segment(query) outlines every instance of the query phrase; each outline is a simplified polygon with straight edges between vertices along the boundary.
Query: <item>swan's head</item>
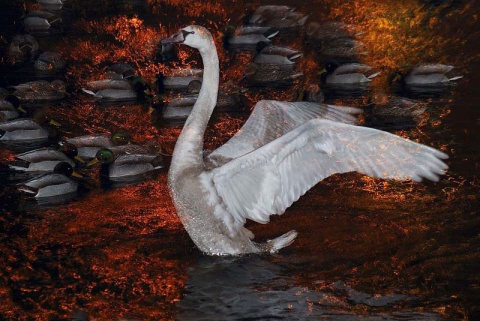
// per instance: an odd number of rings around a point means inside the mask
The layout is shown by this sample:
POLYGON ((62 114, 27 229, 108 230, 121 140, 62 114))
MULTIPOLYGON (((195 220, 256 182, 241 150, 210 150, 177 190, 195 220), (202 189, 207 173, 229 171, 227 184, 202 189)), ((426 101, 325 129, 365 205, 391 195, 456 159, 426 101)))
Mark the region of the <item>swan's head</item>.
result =
POLYGON ((191 25, 181 29, 179 32, 170 37, 166 38, 161 41, 162 44, 174 43, 178 43, 187 45, 193 48, 199 49, 199 50, 210 47, 212 45, 213 41, 212 35, 210 33, 206 28, 199 26, 195 25, 191 25))

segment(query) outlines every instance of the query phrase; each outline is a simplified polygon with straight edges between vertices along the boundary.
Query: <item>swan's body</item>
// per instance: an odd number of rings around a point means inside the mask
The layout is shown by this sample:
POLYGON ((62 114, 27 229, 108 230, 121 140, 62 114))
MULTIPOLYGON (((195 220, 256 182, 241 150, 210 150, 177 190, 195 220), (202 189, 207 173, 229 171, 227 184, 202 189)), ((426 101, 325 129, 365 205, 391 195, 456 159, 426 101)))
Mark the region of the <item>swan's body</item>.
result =
POLYGON ((231 255, 247 253, 274 252, 292 243, 297 234, 294 230, 263 244, 252 242, 253 234, 243 226, 247 219, 266 224, 271 214, 281 214, 295 201, 318 182, 333 174, 355 171, 371 176, 392 179, 420 181, 424 177, 436 181, 447 167, 440 159, 448 156, 434 149, 379 130, 349 125, 341 122, 354 123, 355 119, 351 114, 359 113, 359 109, 304 102, 295 103, 272 101, 260 101, 243 127, 233 138, 205 158, 203 156, 203 142, 205 130, 216 103, 219 79, 219 64, 214 41, 211 35, 204 27, 188 26, 173 36, 162 41, 169 43, 183 43, 199 50, 203 60, 204 68, 203 85, 196 103, 176 143, 168 176, 169 187, 177 213, 190 236, 201 251, 213 255, 231 255))

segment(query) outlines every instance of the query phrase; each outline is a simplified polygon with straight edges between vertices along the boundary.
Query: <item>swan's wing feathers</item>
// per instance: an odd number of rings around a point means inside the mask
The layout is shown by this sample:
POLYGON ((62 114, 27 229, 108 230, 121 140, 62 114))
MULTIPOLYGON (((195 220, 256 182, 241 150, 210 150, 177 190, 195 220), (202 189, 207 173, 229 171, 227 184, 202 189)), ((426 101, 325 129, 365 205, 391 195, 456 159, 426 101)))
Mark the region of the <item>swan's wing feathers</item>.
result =
POLYGON ((354 115, 361 113, 362 109, 307 102, 285 102, 269 100, 262 100, 257 103, 252 113, 247 121, 239 131, 225 144, 206 157, 205 161, 208 167, 212 168, 223 165, 230 160, 246 154, 282 136, 311 119, 318 118, 323 118, 335 121, 354 124, 358 122, 354 115))
POLYGON ((210 173, 212 183, 226 209, 221 215, 226 217, 220 217, 232 229, 238 229, 249 219, 262 223, 267 223, 271 214, 281 214, 293 203, 318 182, 333 174, 355 171, 374 177, 390 179, 421 181, 423 177, 437 182, 439 176, 448 168, 442 161, 447 155, 437 150, 402 138, 389 133, 369 128, 355 126, 319 119, 309 121, 281 137, 250 153, 232 160, 223 166, 213 169, 210 173))

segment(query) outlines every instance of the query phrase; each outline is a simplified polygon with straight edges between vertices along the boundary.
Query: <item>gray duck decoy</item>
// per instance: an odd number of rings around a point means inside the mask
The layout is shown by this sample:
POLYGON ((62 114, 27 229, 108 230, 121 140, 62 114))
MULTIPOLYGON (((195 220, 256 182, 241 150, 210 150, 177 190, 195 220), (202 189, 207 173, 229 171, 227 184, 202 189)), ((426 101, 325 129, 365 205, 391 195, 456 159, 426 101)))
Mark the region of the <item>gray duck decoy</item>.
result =
POLYGON ((97 152, 96 156, 89 164, 90 167, 98 162, 104 165, 108 165, 108 175, 109 179, 119 179, 127 177, 138 176, 152 171, 164 167, 163 158, 160 154, 156 153, 150 148, 138 145, 124 145, 122 146, 118 146, 107 149, 102 149, 97 152))
POLYGON ((273 31, 270 27, 254 26, 243 26, 239 27, 233 31, 230 27, 227 27, 225 45, 227 49, 238 50, 248 50, 252 51, 257 49, 259 45, 265 46, 271 43, 273 38, 280 32, 278 31, 273 31))
POLYGON ((331 62, 325 66, 326 72, 322 76, 326 84, 345 85, 360 84, 364 84, 369 83, 372 79, 380 74, 381 72, 371 73, 372 67, 367 65, 356 63, 350 63, 341 65, 331 62))
POLYGON ((32 195, 37 199, 52 197, 75 193, 77 192, 79 184, 71 178, 71 176, 78 177, 82 177, 81 175, 75 172, 70 164, 65 162, 60 162, 55 167, 53 173, 48 173, 31 179, 20 184, 18 188, 19 190, 32 195))
POLYGON ((15 161, 8 164, 10 168, 19 171, 34 172, 41 171, 46 172, 54 170, 56 165, 61 162, 68 163, 73 168, 75 168, 76 164, 70 157, 74 158, 76 156, 75 149, 72 154, 67 155, 56 149, 47 147, 45 148, 41 148, 15 155, 15 161))
POLYGON ((162 74, 158 74, 157 76, 161 86, 161 90, 169 90, 181 92, 194 93, 199 93, 202 84, 203 74, 203 69, 175 69, 170 72, 168 76, 162 74))
POLYGON ((394 80, 398 79, 398 76, 402 77, 404 82, 408 86, 432 86, 444 84, 463 78, 463 76, 459 75, 450 75, 455 66, 440 64, 421 64, 414 67, 410 70, 408 74, 403 77, 399 73, 394 80))
POLYGON ((74 137, 59 142, 60 150, 67 154, 68 153, 75 153, 70 150, 76 150, 77 157, 79 157, 79 161, 93 159, 98 151, 99 150, 105 148, 110 148, 116 146, 128 144, 130 140, 129 136, 125 134, 120 132, 115 133, 111 134, 104 133, 100 134, 92 134, 74 137))
POLYGON ((50 28, 61 29, 62 18, 61 18, 50 12, 45 10, 35 10, 28 13, 23 20, 24 28, 28 31, 33 33, 40 32, 45 32, 50 31, 50 28))
POLYGON ((294 49, 287 47, 275 46, 269 45, 271 46, 266 46, 257 53, 254 59, 254 63, 261 64, 296 64, 298 59, 303 55, 303 53, 294 49))
POLYGON ((0 123, 0 141, 17 142, 40 142, 47 141, 48 139, 56 137, 57 133, 55 128, 61 125, 52 119, 48 119, 44 114, 36 114, 33 119, 29 118, 22 118, 16 119, 2 123, 0 123))

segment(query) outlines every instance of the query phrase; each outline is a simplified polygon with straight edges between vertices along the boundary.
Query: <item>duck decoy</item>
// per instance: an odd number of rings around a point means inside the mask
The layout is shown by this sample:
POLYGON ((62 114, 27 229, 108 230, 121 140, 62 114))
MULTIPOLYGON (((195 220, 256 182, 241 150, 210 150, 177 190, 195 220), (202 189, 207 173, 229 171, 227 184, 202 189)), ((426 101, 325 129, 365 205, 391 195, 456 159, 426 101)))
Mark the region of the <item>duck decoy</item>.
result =
POLYGON ((75 172, 70 164, 65 162, 60 162, 55 167, 53 173, 48 173, 31 179, 20 184, 18 188, 19 190, 32 195, 37 199, 53 197, 58 196, 75 193, 77 192, 79 184, 70 177, 72 176, 81 178, 82 176, 75 172))
POLYGON ((48 11, 44 10, 35 10, 28 13, 23 20, 24 28, 28 31, 33 33, 38 32, 48 32, 52 28, 59 30, 61 29, 62 18, 58 17, 52 13, 48 11))
POLYGON ((87 89, 82 88, 82 91, 92 96, 95 100, 102 101, 117 102, 128 101, 132 101, 137 99, 137 91, 133 89, 103 89, 95 92, 87 89))
POLYGON ((373 105, 372 113, 379 116, 399 118, 410 117, 417 117, 424 113, 427 109, 427 105, 416 100, 410 99, 404 97, 400 97, 382 94, 380 95, 373 95, 372 100, 373 105))
POLYGON ((354 38, 361 35, 363 33, 358 30, 357 26, 338 21, 327 21, 323 23, 313 22, 309 23, 306 27, 306 33, 307 37, 310 42, 318 42, 322 45, 336 39, 343 38, 354 38))
POLYGON ((310 102, 321 103, 323 102, 325 98, 319 86, 315 84, 310 84, 310 85, 303 87, 302 87, 298 90, 297 95, 296 101, 306 101, 310 102))
POLYGON ((46 51, 46 52, 41 53, 37 59, 34 63, 34 68, 39 71, 46 72, 56 72, 60 70, 65 67, 66 62, 59 53, 55 52, 46 51))
POLYGON ((244 27, 239 27, 232 32, 230 29, 227 29, 225 45, 227 49, 236 50, 246 50, 250 51, 257 50, 259 45, 265 46, 271 43, 273 38, 280 32, 273 30, 269 27, 253 26, 242 26, 244 27))
POLYGON ((158 81, 161 82, 162 88, 164 90, 170 90, 189 93, 193 94, 199 92, 202 84, 203 74, 203 69, 178 69, 176 70, 172 70, 168 76, 164 76, 163 74, 158 74, 158 81))
POLYGON ((61 10, 63 7, 65 0, 37 0, 36 2, 40 4, 43 9, 48 10, 61 10))
POLYGON ((163 158, 160 154, 156 153, 150 148, 138 145, 125 145, 121 146, 118 146, 107 149, 101 149, 97 152, 96 156, 89 164, 90 167, 98 162, 104 165, 108 165, 108 177, 112 180, 139 176, 164 167, 163 158))
POLYGON ((76 164, 70 157, 75 157, 77 153, 71 154, 68 156, 62 152, 56 149, 47 147, 29 151, 15 155, 15 161, 8 164, 10 168, 18 171, 22 171, 33 172, 42 171, 46 172, 54 170, 56 165, 61 162, 68 163, 73 168, 75 168, 76 164))
POLYGON ((65 98, 66 92, 66 85, 64 81, 56 79, 51 82, 44 80, 40 80, 24 83, 14 86, 9 87, 14 89, 13 95, 17 97, 22 101, 26 101, 33 102, 38 101, 59 100, 65 98))
POLYGON ((390 129, 414 127, 421 119, 421 115, 427 110, 427 104, 416 100, 385 94, 377 94, 372 96, 371 101, 373 105, 371 109, 371 117, 366 117, 366 122, 370 121, 375 124, 375 127, 384 127, 390 129))
POLYGON ((176 143, 168 176, 168 184, 178 216, 195 244, 202 252, 212 255, 236 255, 248 253, 275 252, 292 243, 298 234, 295 230, 261 244, 253 241, 254 234, 243 226, 247 219, 266 224, 272 214, 281 214, 312 187, 320 181, 333 174, 356 171, 374 177, 389 179, 421 181, 423 177, 437 182, 448 166, 442 161, 447 155, 433 148, 379 130, 347 124, 322 118, 333 109, 345 119, 355 118, 351 114, 359 113, 358 109, 331 108, 327 105, 303 102, 260 101, 256 105, 251 115, 240 131, 226 143, 204 158, 203 153, 203 135, 215 106, 219 85, 219 62, 214 39, 206 28, 194 25, 183 28, 176 34, 163 40, 164 43, 181 43, 199 50, 203 61, 204 71, 203 84, 197 101, 176 143))
POLYGON ((93 159, 98 151, 99 150, 105 148, 110 148, 116 146, 128 144, 130 140, 129 136, 120 132, 116 132, 112 134, 102 133, 104 134, 92 134, 69 138, 63 141, 59 142, 59 146, 61 151, 65 153, 72 153, 71 149, 76 149, 77 156, 81 159, 93 159))
POLYGON ((330 62, 325 66, 326 72, 322 75, 324 79, 326 84, 345 85, 356 84, 369 83, 372 79, 380 74, 380 72, 370 73, 373 68, 370 66, 363 64, 355 63, 351 63, 340 65, 330 62))
POLYGON ((28 34, 21 35, 15 35, 12 40, 7 50, 7 56, 9 60, 13 63, 22 62, 26 60, 33 60, 38 53, 39 49, 39 45, 36 39, 32 35, 28 34))
POLYGON ((134 88, 131 82, 125 79, 103 79, 101 80, 96 80, 87 82, 86 87, 87 85, 87 89, 94 91, 98 91, 106 89, 112 89, 129 90, 133 90, 134 88))
MULTIPOLYGON (((233 111, 241 107, 244 103, 245 96, 244 95, 245 90, 228 82, 226 85, 219 89, 216 107, 216 110, 223 112, 233 111)), ((188 95, 176 97, 164 106, 162 114, 162 118, 169 120, 185 120, 191 112, 195 103, 198 98, 198 94, 194 95, 188 95)))
POLYGON ((322 46, 320 50, 319 49, 319 54, 327 58, 342 59, 346 61, 351 60, 349 61, 355 60, 354 58, 358 56, 367 55, 364 44, 360 41, 356 40, 352 38, 339 38, 331 41, 322 46))
POLYGON ((110 65, 107 69, 107 74, 108 78, 115 79, 128 79, 132 78, 136 75, 136 71, 134 67, 127 63, 115 63, 117 64, 110 65))
POLYGON ((295 80, 303 76, 303 73, 295 71, 295 65, 286 65, 266 64, 262 64, 250 63, 246 65, 244 72, 245 79, 253 86, 262 86, 283 87, 287 87, 292 85, 295 80))
POLYGON ((303 55, 303 53, 294 49, 287 47, 275 46, 266 46, 257 53, 254 59, 254 63, 261 64, 296 64, 297 60, 303 55))
POLYGON ((249 22, 251 24, 261 24, 268 20, 277 19, 281 19, 285 17, 289 13, 293 12, 296 9, 293 7, 282 5, 265 5, 263 6, 259 6, 250 17, 249 22))
POLYGON ((11 95, 7 95, 7 96, 0 100, 0 122, 3 122, 15 119, 19 117, 20 115, 19 111, 24 113, 26 112, 20 105, 20 100, 15 96, 11 95))
POLYGON ((267 26, 277 29, 282 29, 303 27, 308 19, 308 15, 306 15, 296 12, 287 12, 284 16, 280 17, 272 17, 274 18, 262 17, 259 21, 260 25, 267 26))
POLYGON ((33 119, 27 118, 22 118, 16 119, 2 123, 0 123, 0 141, 17 142, 41 142, 46 141, 50 138, 54 138, 57 134, 54 128, 60 126, 60 124, 52 119, 48 119, 44 114, 36 114, 33 119))
POLYGON ((198 95, 188 95, 186 96, 176 97, 166 104, 163 109, 162 114, 162 118, 169 120, 183 120, 187 118, 191 111, 195 103, 198 98, 198 95))
POLYGON ((441 84, 446 84, 453 81, 463 78, 463 76, 459 75, 449 75, 454 68, 454 66, 441 64, 420 64, 411 69, 411 71, 404 77, 404 81, 407 86, 433 86, 441 84))

